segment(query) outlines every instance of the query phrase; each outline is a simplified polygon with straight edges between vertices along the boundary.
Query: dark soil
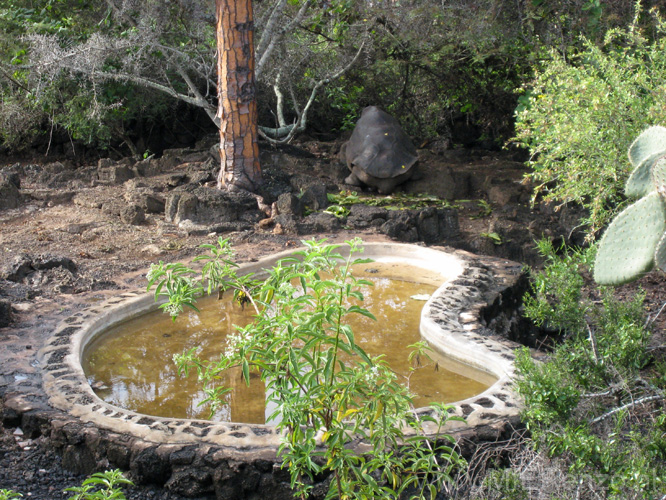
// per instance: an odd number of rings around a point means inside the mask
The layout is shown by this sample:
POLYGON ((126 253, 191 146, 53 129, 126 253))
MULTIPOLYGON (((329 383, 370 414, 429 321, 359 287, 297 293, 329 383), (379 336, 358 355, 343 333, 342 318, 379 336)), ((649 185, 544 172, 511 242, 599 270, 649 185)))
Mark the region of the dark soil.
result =
MULTIPOLYGON (((0 397, 11 393, 40 394, 40 377, 34 354, 56 324, 79 309, 118 293, 145 287, 145 273, 153 261, 185 261, 196 255, 199 244, 211 242, 219 236, 190 230, 167 220, 165 212, 142 207, 142 216, 126 209, 147 193, 162 202, 177 187, 187 183, 213 187, 216 164, 206 150, 169 152, 160 160, 120 163, 101 160, 98 165, 78 165, 73 162, 39 158, 28 161, 0 161, 0 181, 9 176, 20 181, 18 208, 0 208, 0 354, 0 397)), ((404 186, 405 193, 426 193, 448 199, 458 213, 459 234, 434 243, 510 259, 536 266, 541 263, 532 243, 541 237, 580 245, 583 235, 576 229, 581 211, 565 207, 559 211, 543 204, 530 207, 531 188, 522 182, 524 166, 507 153, 462 150, 432 151, 422 149, 416 178, 404 186)), ((50 449, 47 435, 29 439, 22 435, 21 424, 0 404, 4 427, 0 427, 0 488, 14 489, 27 497, 43 500, 65 498, 62 489, 80 484, 85 477, 71 474, 60 467, 60 457, 50 449)), ((323 184, 329 193, 349 188, 342 183, 347 171, 337 159, 339 143, 311 142, 284 150, 268 150, 261 153, 268 197, 289 191, 296 194, 314 183, 323 184)), ((270 253, 298 246, 301 239, 326 237, 339 242, 357 235, 366 240, 385 240, 390 238, 376 227, 352 228, 343 224, 316 234, 294 234, 270 220, 254 221, 250 227, 219 234, 232 240, 239 261, 248 261, 270 253)), ((663 274, 652 273, 635 284, 618 288, 617 294, 629 296, 641 287, 646 292, 646 308, 653 317, 666 300, 663 274)), ((164 489, 142 486, 129 490, 128 499, 181 499, 164 489)), ((663 349, 664 337, 660 333, 653 338, 655 351, 663 349)), ((663 331, 665 313, 654 323, 658 332, 663 331)))
MULTIPOLYGON (((79 486, 87 477, 71 473, 63 469, 60 464, 60 457, 49 446, 46 438, 42 437, 32 440, 28 439, 24 440, 22 435, 17 435, 21 428, 10 428, 0 427, 0 489, 9 489, 22 493, 24 498, 30 498, 44 500, 67 499, 74 494, 62 491, 73 486, 79 486)), ((166 490, 144 485, 138 485, 131 487, 125 487, 126 498, 133 500, 185 500, 184 498, 166 490)))

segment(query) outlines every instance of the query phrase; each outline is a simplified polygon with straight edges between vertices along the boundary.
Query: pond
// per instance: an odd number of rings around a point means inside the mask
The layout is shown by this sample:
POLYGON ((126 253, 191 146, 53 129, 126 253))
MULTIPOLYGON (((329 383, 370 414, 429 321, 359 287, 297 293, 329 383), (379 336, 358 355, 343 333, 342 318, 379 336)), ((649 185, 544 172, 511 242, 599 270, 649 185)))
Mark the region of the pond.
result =
MULTIPOLYGON (((202 359, 213 359, 224 351, 227 334, 233 331, 235 325, 244 325, 252 320, 252 312, 249 308, 243 311, 226 293, 221 300, 208 298, 200 302, 201 313, 191 311, 183 314, 174 322, 160 311, 151 312, 112 327, 86 347, 82 361, 84 371, 96 394, 107 403, 146 415, 175 418, 209 418, 209 409, 200 404, 205 397, 195 373, 186 378, 179 376, 172 356, 195 347, 202 359)), ((361 265, 353 273, 368 279, 374 284, 364 292, 364 306, 376 316, 376 322, 359 315, 352 315, 349 322, 360 345, 371 355, 385 355, 389 365, 414 392, 416 407, 426 406, 432 402, 454 402, 479 394, 497 380, 495 376, 435 353, 431 354, 432 361, 422 360, 421 367, 407 379, 410 369, 408 346, 420 340, 419 326, 424 300, 442 284, 442 275, 419 267, 393 262, 375 262, 361 265)), ((262 424, 270 411, 266 410, 264 385, 256 374, 249 387, 241 380, 239 372, 230 371, 223 383, 234 389, 212 417, 216 421, 253 423, 262 424)))

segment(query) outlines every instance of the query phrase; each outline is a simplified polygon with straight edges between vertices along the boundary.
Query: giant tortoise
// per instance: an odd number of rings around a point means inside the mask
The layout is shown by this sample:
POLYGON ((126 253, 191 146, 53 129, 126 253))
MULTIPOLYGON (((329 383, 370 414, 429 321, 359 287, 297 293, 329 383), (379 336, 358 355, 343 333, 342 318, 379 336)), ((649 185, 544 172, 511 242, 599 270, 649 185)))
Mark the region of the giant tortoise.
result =
POLYGON ((397 186, 410 178, 414 171, 413 167, 418 158, 416 150, 410 139, 405 133, 396 119, 376 106, 369 106, 364 109, 349 140, 342 145, 341 154, 351 173, 344 181, 348 184, 358 186, 365 185, 377 188, 380 194, 390 194, 397 186))

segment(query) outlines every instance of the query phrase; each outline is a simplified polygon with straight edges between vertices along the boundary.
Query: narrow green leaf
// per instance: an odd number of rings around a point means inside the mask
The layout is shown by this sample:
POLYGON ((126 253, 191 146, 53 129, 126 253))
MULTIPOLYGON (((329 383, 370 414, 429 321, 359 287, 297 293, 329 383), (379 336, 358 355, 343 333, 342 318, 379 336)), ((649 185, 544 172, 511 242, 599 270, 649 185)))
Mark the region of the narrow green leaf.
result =
POLYGON ((347 340, 349 346, 355 346, 355 339, 352 328, 348 325, 342 325, 341 328, 342 333, 344 334, 347 340))
POLYGON ((354 306, 349 307, 347 311, 349 313, 355 313, 360 314, 373 320, 374 321, 376 321, 376 317, 366 309, 360 307, 356 305, 352 305, 354 306))
POLYGON ((246 358, 245 360, 245 357, 242 361, 242 369, 243 377, 247 385, 249 386, 250 382, 249 364, 246 358))
POLYGON ((162 288, 164 287, 165 283, 165 281, 161 281, 156 287, 154 295, 156 299, 160 296, 162 288))

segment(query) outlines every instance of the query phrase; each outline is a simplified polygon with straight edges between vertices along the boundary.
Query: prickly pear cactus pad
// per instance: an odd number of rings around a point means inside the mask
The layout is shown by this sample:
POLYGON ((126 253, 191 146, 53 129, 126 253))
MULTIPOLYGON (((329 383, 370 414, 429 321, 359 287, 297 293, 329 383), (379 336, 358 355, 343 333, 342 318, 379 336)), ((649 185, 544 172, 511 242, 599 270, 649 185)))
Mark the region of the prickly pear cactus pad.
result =
POLYGON ((627 182, 625 190, 625 194, 630 197, 639 197, 644 196, 654 190, 650 176, 650 171, 657 160, 666 154, 666 128, 659 126, 653 126, 642 132, 631 145, 628 152, 629 160, 635 168, 627 182))
POLYGON ((656 266, 663 271, 666 271, 666 232, 661 238, 657 245, 655 252, 654 261, 656 266))
POLYGON ((600 243, 594 268, 594 277, 597 283, 604 285, 619 285, 630 281, 649 271, 654 265, 655 250, 660 239, 666 230, 666 207, 661 197, 657 192, 653 192, 628 207, 615 218, 606 231, 600 243))
POLYGON ((666 152, 666 127, 654 126, 646 129, 634 140, 628 151, 629 159, 633 166, 637 167, 648 158, 658 153, 666 152))
POLYGON ((625 188, 625 196, 632 198, 639 198, 646 195, 655 190, 651 173, 655 164, 662 158, 666 151, 664 151, 653 155, 647 158, 638 166, 634 170, 627 181, 625 188))

